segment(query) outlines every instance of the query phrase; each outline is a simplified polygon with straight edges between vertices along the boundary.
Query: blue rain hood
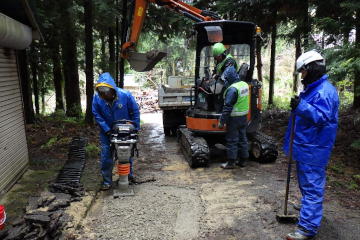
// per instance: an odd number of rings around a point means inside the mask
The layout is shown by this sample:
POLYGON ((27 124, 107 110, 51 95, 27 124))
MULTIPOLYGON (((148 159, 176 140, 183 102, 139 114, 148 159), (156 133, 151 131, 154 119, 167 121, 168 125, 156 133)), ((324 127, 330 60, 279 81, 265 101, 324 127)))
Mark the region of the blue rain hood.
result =
POLYGON ((135 100, 129 91, 116 87, 115 83, 113 79, 109 73, 104 73, 100 75, 100 76, 95 88, 102 86, 107 86, 112 88, 116 90, 116 96, 113 102, 111 103, 99 97, 98 93, 96 92, 94 98, 93 96, 92 110, 95 120, 99 123, 100 127, 101 138, 106 137, 105 133, 109 131, 114 121, 123 119, 130 120, 134 121, 137 125, 137 129, 140 129, 140 114, 138 106, 135 100))
MULTIPOLYGON (((293 159, 302 163, 317 166, 326 166, 328 162, 335 141, 338 124, 338 116, 339 98, 336 89, 328 80, 328 75, 325 75, 317 81, 311 84, 299 95, 301 99, 300 103, 296 109, 291 112, 296 115, 293 148, 293 159)), ((291 119, 290 119, 285 137, 283 149, 289 156, 289 149, 291 125, 291 119)))
POLYGON ((96 91, 99 86, 104 86, 109 87, 116 90, 117 88, 113 78, 111 76, 108 72, 101 74, 95 87, 96 91))
POLYGON ((233 84, 240 81, 240 78, 236 71, 236 70, 233 66, 228 66, 222 75, 221 78, 224 80, 226 88, 227 88, 233 84))

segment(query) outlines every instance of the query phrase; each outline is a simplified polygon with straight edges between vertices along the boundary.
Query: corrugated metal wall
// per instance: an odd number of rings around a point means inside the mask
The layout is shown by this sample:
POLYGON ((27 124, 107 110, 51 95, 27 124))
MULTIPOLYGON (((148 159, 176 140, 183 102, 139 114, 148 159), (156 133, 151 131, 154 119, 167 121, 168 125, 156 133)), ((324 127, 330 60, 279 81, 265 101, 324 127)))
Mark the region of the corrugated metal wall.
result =
POLYGON ((0 47, 0 197, 4 195, 15 182, 19 179, 26 168, 29 162, 24 119, 22 98, 15 51, 13 50, 5 50, 0 47))

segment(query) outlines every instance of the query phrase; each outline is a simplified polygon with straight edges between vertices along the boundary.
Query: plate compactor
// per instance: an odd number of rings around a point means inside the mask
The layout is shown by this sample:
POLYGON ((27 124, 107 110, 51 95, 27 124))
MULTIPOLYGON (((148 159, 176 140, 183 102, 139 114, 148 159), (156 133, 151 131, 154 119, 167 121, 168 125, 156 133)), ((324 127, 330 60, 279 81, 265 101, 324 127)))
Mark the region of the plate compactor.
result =
POLYGON ((139 141, 138 132, 137 128, 136 123, 130 120, 124 120, 116 120, 112 126, 110 139, 113 156, 114 165, 117 161, 117 171, 119 175, 118 186, 113 193, 114 197, 130 196, 134 196, 133 190, 129 186, 129 181, 128 176, 130 173, 130 165, 129 158, 136 155, 138 158, 138 153, 137 144, 139 141))

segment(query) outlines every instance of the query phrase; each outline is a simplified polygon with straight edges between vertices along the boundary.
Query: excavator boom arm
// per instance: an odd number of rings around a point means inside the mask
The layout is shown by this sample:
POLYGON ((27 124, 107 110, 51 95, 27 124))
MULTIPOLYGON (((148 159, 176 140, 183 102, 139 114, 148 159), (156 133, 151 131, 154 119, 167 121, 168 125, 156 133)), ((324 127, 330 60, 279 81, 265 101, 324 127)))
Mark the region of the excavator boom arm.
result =
POLYGON ((128 51, 136 51, 136 49, 140 34, 142 30, 143 25, 146 14, 147 7, 149 2, 154 3, 160 6, 165 6, 170 9, 193 20, 197 22, 207 21, 211 21, 217 19, 221 19, 213 13, 212 17, 208 16, 204 16, 203 11, 177 0, 135 0, 135 7, 134 16, 131 34, 130 41, 126 42, 122 47, 121 57, 127 59, 129 58, 128 51))

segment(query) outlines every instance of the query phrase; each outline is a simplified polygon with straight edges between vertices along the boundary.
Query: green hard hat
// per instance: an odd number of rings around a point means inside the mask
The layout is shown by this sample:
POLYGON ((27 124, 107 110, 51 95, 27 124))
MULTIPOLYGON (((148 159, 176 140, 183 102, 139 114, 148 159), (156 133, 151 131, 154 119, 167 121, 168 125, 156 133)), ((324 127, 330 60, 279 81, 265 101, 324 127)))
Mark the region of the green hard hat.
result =
POLYGON ((213 46, 212 50, 213 56, 216 57, 223 53, 225 50, 226 52, 226 50, 225 46, 221 43, 217 43, 213 46))

